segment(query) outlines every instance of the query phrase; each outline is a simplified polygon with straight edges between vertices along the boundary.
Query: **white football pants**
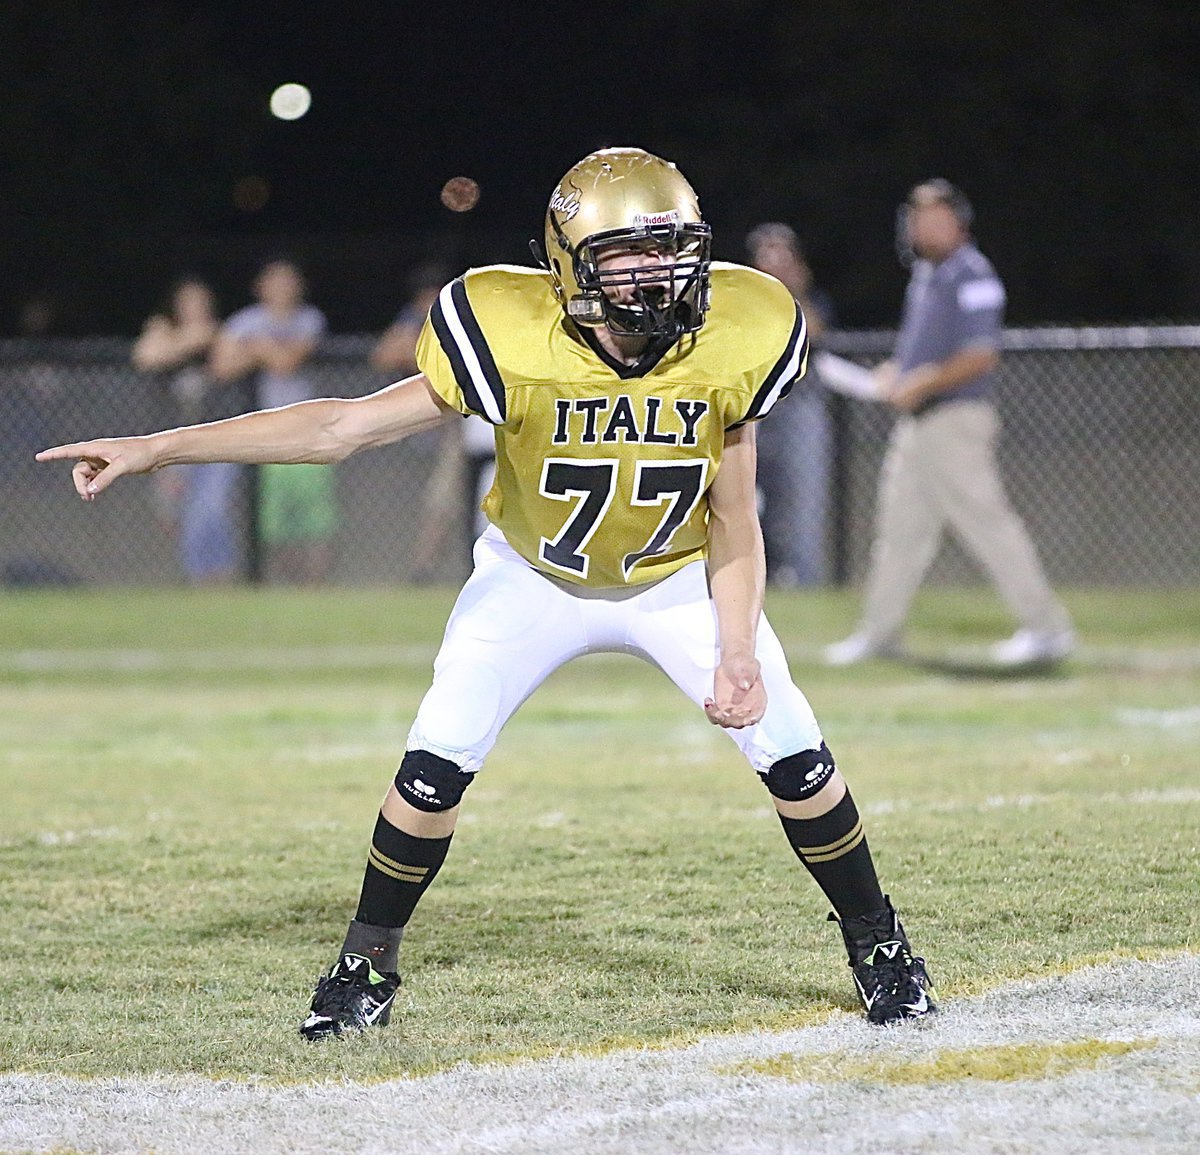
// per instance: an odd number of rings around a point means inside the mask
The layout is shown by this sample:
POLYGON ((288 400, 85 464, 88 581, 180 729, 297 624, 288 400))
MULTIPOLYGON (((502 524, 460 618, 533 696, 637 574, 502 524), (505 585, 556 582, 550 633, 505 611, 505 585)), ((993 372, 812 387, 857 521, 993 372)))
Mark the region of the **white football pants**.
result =
MULTIPOLYGON (((421 703, 406 748, 427 750, 456 764, 465 771, 479 771, 507 720, 553 670, 573 658, 593 652, 627 652, 658 666, 697 706, 712 695, 714 672, 719 660, 715 611, 708 592, 705 562, 695 562, 651 586, 617 590, 593 590, 560 584, 537 572, 512 549, 498 529, 490 525, 474 545, 475 570, 459 594, 434 666, 434 682, 421 703)), ((792 681, 782 647, 764 616, 759 623, 756 652, 769 701, 763 718, 756 726, 725 731, 761 775, 782 757, 822 745, 821 732, 807 700, 792 681)))

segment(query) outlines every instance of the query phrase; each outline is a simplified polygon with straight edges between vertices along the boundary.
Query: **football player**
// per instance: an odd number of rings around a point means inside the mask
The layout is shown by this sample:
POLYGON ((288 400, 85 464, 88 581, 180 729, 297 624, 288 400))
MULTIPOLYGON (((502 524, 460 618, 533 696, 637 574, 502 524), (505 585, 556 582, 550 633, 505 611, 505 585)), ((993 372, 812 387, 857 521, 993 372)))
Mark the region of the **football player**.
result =
POLYGON ((806 369, 807 341, 802 311, 781 283, 753 269, 711 261, 711 234, 691 187, 674 165, 637 148, 592 153, 569 170, 552 193, 545 219, 544 268, 496 266, 472 270, 443 287, 418 340, 418 374, 363 398, 317 400, 153 435, 64 445, 38 454, 40 460, 75 459, 73 481, 82 499, 92 501, 118 477, 183 462, 335 462, 360 449, 387 444, 457 414, 481 416, 495 427, 497 477, 483 505, 489 524, 475 546, 473 572, 457 600, 403 759, 377 819, 356 914, 333 966, 319 981, 301 1034, 312 1040, 387 1023, 399 982, 397 956, 404 928, 446 858, 463 797, 508 719, 553 669, 592 651, 624 651, 652 661, 731 737, 768 789, 790 845, 835 909, 859 995, 871 1023, 925 1017, 937 1009, 927 973, 878 881, 857 809, 803 694, 792 681, 781 645, 762 613, 765 562, 755 499, 755 422, 768 416, 806 369))

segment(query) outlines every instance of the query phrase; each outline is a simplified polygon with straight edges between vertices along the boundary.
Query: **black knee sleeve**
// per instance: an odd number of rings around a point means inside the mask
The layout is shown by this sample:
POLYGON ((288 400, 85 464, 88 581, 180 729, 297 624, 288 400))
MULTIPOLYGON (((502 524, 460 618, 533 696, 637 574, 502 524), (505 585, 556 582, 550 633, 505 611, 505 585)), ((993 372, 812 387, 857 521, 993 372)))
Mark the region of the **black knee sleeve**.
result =
POLYGON ((475 776, 474 772, 466 772, 448 760, 424 750, 410 750, 405 754, 395 779, 396 788, 402 798, 417 809, 428 812, 444 811, 458 805, 466 788, 475 776))
POLYGON ((764 782, 771 794, 782 801, 795 802, 814 796, 828 781, 835 769, 835 763, 827 746, 823 742, 819 749, 802 751, 775 762, 763 777, 764 782))

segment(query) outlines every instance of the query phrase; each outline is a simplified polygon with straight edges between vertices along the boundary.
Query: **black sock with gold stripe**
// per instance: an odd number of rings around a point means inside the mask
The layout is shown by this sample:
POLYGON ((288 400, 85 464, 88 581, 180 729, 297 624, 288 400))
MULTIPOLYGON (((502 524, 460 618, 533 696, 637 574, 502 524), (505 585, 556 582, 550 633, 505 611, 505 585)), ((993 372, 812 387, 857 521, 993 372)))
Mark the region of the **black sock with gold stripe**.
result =
POLYGON ((381 813, 376 824, 365 873, 356 921, 382 927, 402 927, 407 924, 420 898, 436 876, 447 855, 452 835, 441 838, 418 838, 401 831, 388 822, 381 813))
POLYGON ((789 841, 801 861, 812 875, 841 918, 855 917, 880 910, 885 903, 857 809, 848 790, 842 800, 828 812, 813 819, 780 818, 789 841))

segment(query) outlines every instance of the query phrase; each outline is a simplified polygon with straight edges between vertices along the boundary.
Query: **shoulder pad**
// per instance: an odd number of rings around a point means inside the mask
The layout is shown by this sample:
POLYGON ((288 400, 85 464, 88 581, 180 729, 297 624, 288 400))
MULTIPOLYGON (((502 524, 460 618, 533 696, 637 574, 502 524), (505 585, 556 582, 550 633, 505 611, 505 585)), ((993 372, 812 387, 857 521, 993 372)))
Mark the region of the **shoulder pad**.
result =
POLYGON ((729 311, 741 316, 752 315, 757 325, 765 326, 762 340, 770 342, 774 326, 789 332, 795 320, 796 302, 786 286, 768 274, 747 266, 715 261, 712 266, 712 303, 714 311, 729 311))
POLYGON ((505 376, 512 355, 508 347, 514 339, 528 341, 531 329, 547 323, 548 316, 557 321, 559 313, 549 274, 536 269, 497 264, 471 270, 443 287, 430 313, 430 324, 449 363, 467 410, 481 415, 494 424, 504 424, 507 414, 505 376))
POLYGON ((804 374, 807 362, 808 342, 805 320, 797 302, 786 287, 774 277, 746 266, 724 263, 714 263, 712 282, 712 304, 706 324, 712 326, 711 337, 737 351, 738 369, 749 392, 744 415, 730 428, 765 416, 804 374))

